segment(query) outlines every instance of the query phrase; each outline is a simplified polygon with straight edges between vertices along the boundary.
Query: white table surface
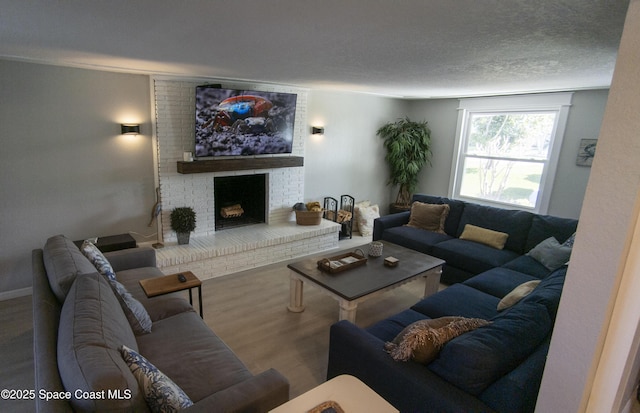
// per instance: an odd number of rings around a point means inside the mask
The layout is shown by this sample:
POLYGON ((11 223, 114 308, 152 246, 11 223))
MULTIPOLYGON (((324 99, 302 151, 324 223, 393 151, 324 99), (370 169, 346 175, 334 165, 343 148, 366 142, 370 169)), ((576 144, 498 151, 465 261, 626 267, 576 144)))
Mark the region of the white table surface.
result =
POLYGON ((358 379, 349 375, 340 375, 316 387, 271 411, 273 413, 285 413, 289 412, 304 413, 324 402, 329 401, 337 402, 346 413, 356 413, 360 412, 365 413, 398 413, 399 411, 371 389, 358 379))

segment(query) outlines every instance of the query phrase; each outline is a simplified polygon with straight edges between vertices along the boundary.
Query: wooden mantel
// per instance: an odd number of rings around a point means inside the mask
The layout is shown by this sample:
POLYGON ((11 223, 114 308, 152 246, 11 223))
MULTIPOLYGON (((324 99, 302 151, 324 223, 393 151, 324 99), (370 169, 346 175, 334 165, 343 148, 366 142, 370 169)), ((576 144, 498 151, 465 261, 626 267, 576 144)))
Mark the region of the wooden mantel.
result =
POLYGON ((277 157, 240 158, 226 159, 204 160, 198 160, 191 162, 177 161, 177 172, 183 174, 189 174, 215 172, 234 171, 260 169, 270 169, 292 167, 302 167, 304 163, 304 158, 297 156, 281 156, 277 157))

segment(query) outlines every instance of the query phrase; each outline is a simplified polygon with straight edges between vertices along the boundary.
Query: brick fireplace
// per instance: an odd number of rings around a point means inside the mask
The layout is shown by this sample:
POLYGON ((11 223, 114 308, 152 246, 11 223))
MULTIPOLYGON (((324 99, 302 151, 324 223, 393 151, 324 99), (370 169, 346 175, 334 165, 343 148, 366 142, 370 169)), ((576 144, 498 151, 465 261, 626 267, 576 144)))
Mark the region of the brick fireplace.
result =
MULTIPOLYGON (((304 201, 304 167, 289 167, 183 174, 177 171, 177 162, 183 160, 183 152, 193 152, 195 107, 195 87, 209 82, 154 78, 153 83, 156 111, 155 135, 156 144, 157 177, 162 205, 162 213, 158 223, 159 239, 164 242, 165 248, 156 251, 158 265, 165 273, 188 270, 205 279, 337 247, 338 237, 338 226, 327 221, 318 226, 305 227, 295 225, 292 207, 295 203, 304 201), (219 208, 215 200, 216 187, 227 178, 232 183, 238 177, 250 177, 255 175, 264 177, 264 213, 262 222, 247 226, 243 224, 220 231, 219 208), (170 213, 175 207, 188 206, 193 207, 197 217, 196 227, 189 246, 177 246, 175 233, 170 228, 170 213)), ((223 87, 228 88, 296 93, 297 101, 292 156, 304 157, 304 140, 308 134, 306 114, 307 94, 305 90, 282 86, 224 82, 223 87)), ((239 198, 245 195, 235 194, 239 198)))

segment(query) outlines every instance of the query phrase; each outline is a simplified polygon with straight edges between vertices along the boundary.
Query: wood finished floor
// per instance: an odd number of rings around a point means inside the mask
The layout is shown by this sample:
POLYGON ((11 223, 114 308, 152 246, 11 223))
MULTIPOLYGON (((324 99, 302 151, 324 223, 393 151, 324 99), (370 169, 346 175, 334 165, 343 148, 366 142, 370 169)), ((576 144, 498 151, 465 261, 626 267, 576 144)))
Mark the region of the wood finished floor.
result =
MULTIPOLYGON (((293 314, 286 309, 289 299, 289 273, 286 267, 287 261, 222 277, 203 281, 204 321, 226 342, 254 374, 272 367, 278 370, 289 379, 291 385, 290 398, 295 397, 325 381, 329 340, 329 328, 338 318, 338 306, 336 301, 318 289, 305 284, 304 293, 305 312, 293 314)), ((32 389, 34 384, 32 347, 33 338, 31 296, 0 302, 0 318, 2 325, 0 336, 0 377, 2 388, 19 389, 32 389)), ((418 280, 360 304, 357 311, 356 324, 364 327, 407 308, 419 300, 424 291, 424 281, 418 280)), ((29 412, 34 410, 33 403, 0 400, 0 411, 29 412)), ((352 248, 368 240, 358 237, 348 241, 341 241, 340 248, 352 248)))

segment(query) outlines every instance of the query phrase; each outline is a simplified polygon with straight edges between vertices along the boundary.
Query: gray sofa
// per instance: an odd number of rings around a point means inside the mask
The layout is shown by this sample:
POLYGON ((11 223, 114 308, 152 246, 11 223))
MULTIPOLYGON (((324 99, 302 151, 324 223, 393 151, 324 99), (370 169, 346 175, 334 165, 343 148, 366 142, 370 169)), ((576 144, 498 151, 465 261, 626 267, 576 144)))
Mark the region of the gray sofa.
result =
POLYGON ((33 282, 35 389, 48 391, 36 397, 37 412, 93 411, 150 412, 138 382, 121 356, 119 349, 123 344, 138 352, 180 387, 195 404, 183 411, 224 412, 256 412, 267 411, 287 401, 289 394, 289 382, 274 368, 254 376, 218 336, 209 328, 186 300, 176 294, 147 298, 139 284, 140 279, 163 275, 155 265, 155 252, 149 248, 136 248, 104 254, 115 271, 117 279, 145 308, 152 322, 151 332, 135 335, 121 304, 110 284, 68 238, 61 235, 49 238, 44 248, 32 251, 33 282), (44 395, 56 397, 45 401, 44 395))

